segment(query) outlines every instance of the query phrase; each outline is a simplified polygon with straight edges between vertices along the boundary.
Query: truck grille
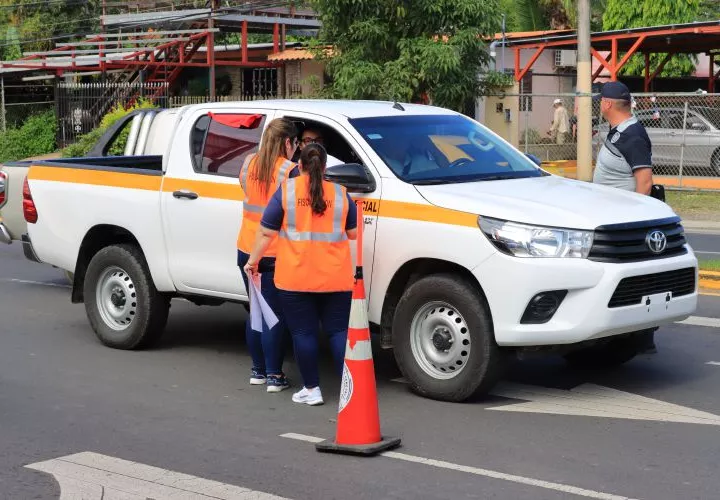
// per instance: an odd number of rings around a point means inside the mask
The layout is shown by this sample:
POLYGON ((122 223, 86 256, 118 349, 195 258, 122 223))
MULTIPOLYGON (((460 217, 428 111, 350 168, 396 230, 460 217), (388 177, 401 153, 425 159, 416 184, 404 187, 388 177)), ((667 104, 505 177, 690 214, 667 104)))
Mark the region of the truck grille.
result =
POLYGON ((614 308, 640 304, 643 296, 667 292, 671 292, 673 297, 692 294, 695 290, 696 282, 696 269, 692 267, 677 270, 625 278, 621 280, 608 304, 608 308, 614 308))
POLYGON ((666 258, 687 253, 685 246, 686 240, 683 227, 678 217, 647 222, 603 226, 596 228, 592 246, 588 258, 593 261, 617 263, 623 263, 666 258), (656 231, 662 232, 666 240, 665 248, 660 252, 653 252, 648 241, 649 235, 656 231))

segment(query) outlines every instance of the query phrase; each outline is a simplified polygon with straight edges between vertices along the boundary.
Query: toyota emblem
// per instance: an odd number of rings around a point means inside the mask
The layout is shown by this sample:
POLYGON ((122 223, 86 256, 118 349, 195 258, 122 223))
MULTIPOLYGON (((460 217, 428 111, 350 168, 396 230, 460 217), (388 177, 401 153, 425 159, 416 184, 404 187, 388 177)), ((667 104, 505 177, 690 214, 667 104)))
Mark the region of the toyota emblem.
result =
POLYGON ((648 233, 646 237, 646 243, 650 251, 655 254, 659 254, 663 252, 666 248, 667 244, 667 240, 666 235, 661 230, 655 230, 648 233))

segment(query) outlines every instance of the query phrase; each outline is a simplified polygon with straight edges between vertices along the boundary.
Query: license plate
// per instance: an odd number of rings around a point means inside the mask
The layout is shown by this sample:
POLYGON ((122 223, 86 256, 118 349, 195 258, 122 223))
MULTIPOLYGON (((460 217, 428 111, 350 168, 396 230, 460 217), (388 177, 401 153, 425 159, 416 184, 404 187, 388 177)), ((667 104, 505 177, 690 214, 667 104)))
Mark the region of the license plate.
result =
POLYGON ((660 312, 669 310, 672 302, 672 292, 665 292, 661 293, 643 296, 642 305, 644 305, 648 313, 660 312))

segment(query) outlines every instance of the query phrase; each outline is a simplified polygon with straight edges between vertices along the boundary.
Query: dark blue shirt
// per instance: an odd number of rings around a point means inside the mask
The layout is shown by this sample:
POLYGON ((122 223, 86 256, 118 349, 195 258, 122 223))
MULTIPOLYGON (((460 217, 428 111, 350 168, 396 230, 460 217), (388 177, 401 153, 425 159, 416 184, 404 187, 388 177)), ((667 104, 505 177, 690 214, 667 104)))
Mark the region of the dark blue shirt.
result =
MULTIPOLYGON (((281 228, 284 216, 284 210, 282 204, 282 188, 279 188, 273 195, 264 211, 261 223, 262 226, 270 230, 279 231, 281 228)), ((355 203, 347 193, 349 208, 346 220, 345 229, 349 230, 357 228, 357 213, 355 209, 355 203)), ((291 173, 291 178, 296 176, 291 173)))

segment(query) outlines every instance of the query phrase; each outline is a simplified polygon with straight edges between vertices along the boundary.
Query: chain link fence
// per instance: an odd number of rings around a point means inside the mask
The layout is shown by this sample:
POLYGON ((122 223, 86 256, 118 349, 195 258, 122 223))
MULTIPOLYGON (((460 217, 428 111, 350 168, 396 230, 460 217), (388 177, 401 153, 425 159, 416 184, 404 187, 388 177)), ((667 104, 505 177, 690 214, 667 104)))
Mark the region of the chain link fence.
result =
MULTIPOLYGON (((691 182, 693 187, 703 189, 702 179, 710 179, 720 187, 720 94, 697 93, 633 94, 633 114, 645 127, 652 144, 653 175, 672 179, 672 186, 681 187, 688 184, 688 179, 696 179, 691 182)), ((505 95, 505 99, 516 99, 518 148, 523 152, 535 155, 547 164, 566 167, 562 171, 572 171, 577 159, 577 98, 575 94, 517 94, 505 95)), ((599 102, 592 101, 593 162, 611 127, 601 116, 599 102)))

